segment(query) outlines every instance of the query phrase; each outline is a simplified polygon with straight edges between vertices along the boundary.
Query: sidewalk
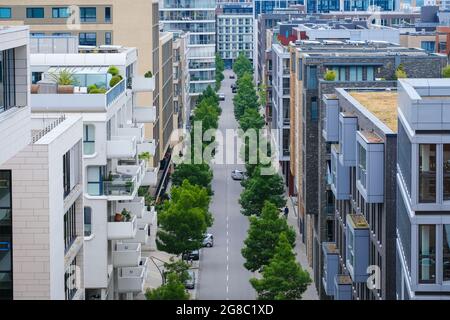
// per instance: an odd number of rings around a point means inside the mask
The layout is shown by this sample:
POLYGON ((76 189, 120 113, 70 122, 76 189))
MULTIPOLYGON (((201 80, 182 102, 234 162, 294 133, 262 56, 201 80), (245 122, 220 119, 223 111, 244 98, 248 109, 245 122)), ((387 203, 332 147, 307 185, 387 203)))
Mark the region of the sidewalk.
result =
MULTIPOLYGON (((298 227, 297 220, 296 212, 293 207, 291 199, 288 197, 287 201, 287 205, 289 209, 288 222, 289 225, 293 226, 296 233, 296 245, 294 249, 296 254, 297 260, 301 265, 303 269, 308 271, 312 279, 313 277, 313 271, 308 264, 306 254, 306 250, 305 245, 301 242, 301 238, 298 227)), ((318 296, 314 282, 312 282, 308 287, 303 296, 303 300, 319 300, 318 296)))

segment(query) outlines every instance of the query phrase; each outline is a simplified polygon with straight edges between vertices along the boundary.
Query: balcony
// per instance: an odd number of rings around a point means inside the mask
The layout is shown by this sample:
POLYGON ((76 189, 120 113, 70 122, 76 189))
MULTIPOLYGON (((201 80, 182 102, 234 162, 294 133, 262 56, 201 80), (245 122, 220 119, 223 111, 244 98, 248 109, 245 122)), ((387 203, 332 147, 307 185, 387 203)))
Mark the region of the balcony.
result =
POLYGON ((339 158, 341 165, 348 167, 352 166, 352 167, 356 166, 356 135, 358 119, 357 119, 356 115, 349 113, 345 113, 341 112, 339 116, 340 127, 339 128, 339 140, 341 151, 339 158))
POLYGON ((142 143, 144 140, 144 125, 145 124, 141 123, 139 124, 135 124, 120 128, 117 129, 118 135, 118 136, 129 137, 135 137, 137 143, 142 143))
POLYGON ((155 89, 155 77, 147 78, 143 76, 137 76, 133 78, 132 83, 132 88, 134 92, 153 92, 155 89))
POLYGON ((30 104, 33 112, 104 112, 112 105, 121 98, 125 96, 126 88, 124 79, 112 87, 106 93, 92 94, 87 94, 87 88, 77 87, 74 88, 74 93, 64 94, 60 94, 56 93, 56 85, 52 86, 50 84, 48 91, 52 93, 42 93, 32 94, 30 104))
POLYGON ((156 120, 156 107, 152 106, 148 107, 135 107, 133 110, 133 116, 134 122, 141 123, 154 123, 156 120))
POLYGON ((359 191, 367 203, 380 203, 384 202, 384 144, 382 139, 374 133, 365 131, 357 131, 357 161, 356 186, 359 191))
POLYGON ((112 136, 111 139, 107 141, 107 159, 126 158, 131 158, 135 157, 136 153, 137 144, 136 143, 136 138, 133 136, 112 136))
POLYGON ((113 267, 132 267, 139 266, 141 259, 141 243, 117 243, 112 253, 113 267))
POLYGON ((350 197, 350 168, 343 166, 339 160, 340 154, 340 150, 339 145, 334 144, 331 148, 331 189, 334 195, 337 200, 348 200, 350 197))
POLYGON ((150 229, 148 224, 146 224, 140 223, 139 225, 138 223, 138 228, 135 240, 143 245, 144 245, 148 244, 148 240, 150 235, 150 229))
POLYGON ((154 156, 156 151, 156 147, 155 140, 149 140, 151 141, 146 141, 137 144, 137 149, 138 155, 143 154, 141 153, 147 152, 151 155, 149 156, 154 156))
POLYGON ((137 217, 133 215, 129 221, 112 221, 108 222, 107 228, 108 232, 108 240, 119 240, 134 239, 136 235, 137 231, 137 217))
POLYGON ((323 276, 322 280, 324 289, 327 295, 334 296, 335 285, 334 284, 334 280, 339 270, 339 252, 337 248, 336 243, 332 242, 323 242, 322 245, 322 249, 324 261, 323 272, 323 276))
POLYGON ((140 217, 138 217, 138 224, 147 224, 150 226, 151 226, 155 223, 156 219, 156 213, 155 208, 153 205, 150 210, 149 212, 146 208, 143 212, 142 216, 140 217))
POLYGON ((120 212, 124 209, 125 209, 131 212, 131 215, 135 216, 139 219, 142 218, 147 210, 147 208, 145 205, 145 201, 144 197, 137 197, 132 200, 133 201, 122 202, 118 202, 116 205, 116 209, 119 213, 120 212))
POLYGON ((108 181, 104 181, 103 184, 104 195, 106 195, 110 201, 129 200, 134 200, 137 190, 141 183, 146 169, 146 162, 142 160, 139 164, 133 165, 118 165, 115 172, 110 174, 108 178, 108 181))
POLYGON ((118 274, 117 285, 119 293, 139 293, 143 292, 144 288, 144 283, 147 272, 148 258, 142 258, 139 264, 139 266, 135 267, 123 267, 118 270, 118 274))
POLYGON ((157 168, 149 168, 146 172, 144 177, 142 181, 142 186, 157 186, 159 168, 155 167, 157 168))
POLYGON ((325 95, 324 99, 325 109, 325 116, 322 123, 322 135, 326 142, 335 142, 339 141, 339 106, 338 101, 336 97, 332 95, 325 95))
POLYGON ((352 300, 352 281, 349 275, 336 275, 334 282, 335 287, 334 290, 334 300, 352 300))
POLYGON ((365 282, 368 276, 367 272, 367 268, 369 265, 369 226, 363 214, 348 214, 346 219, 347 224, 346 233, 347 246, 346 251, 346 266, 349 271, 349 273, 354 282, 365 282))

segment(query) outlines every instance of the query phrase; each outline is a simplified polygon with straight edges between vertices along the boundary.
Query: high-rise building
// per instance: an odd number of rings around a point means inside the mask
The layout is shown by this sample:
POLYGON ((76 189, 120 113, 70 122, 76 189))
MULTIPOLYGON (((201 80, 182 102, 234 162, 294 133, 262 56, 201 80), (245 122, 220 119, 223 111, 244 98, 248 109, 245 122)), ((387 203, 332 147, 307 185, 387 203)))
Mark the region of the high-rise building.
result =
POLYGON ((446 79, 400 79, 398 87, 398 146, 396 182, 397 186, 396 261, 396 298, 401 300, 420 299, 445 300, 449 299, 450 285, 450 229, 449 208, 450 190, 449 178, 450 148, 447 132, 450 128, 446 115, 450 99, 450 81, 446 79))
POLYGON ((241 52, 252 61, 253 59, 253 21, 252 8, 251 4, 245 3, 227 4, 219 4, 217 11, 217 51, 224 61, 226 68, 232 68, 233 62, 241 52))
MULTIPOLYGON (((216 21, 215 17, 216 1, 198 0, 160 0, 159 11, 160 9, 160 19, 162 23, 164 31, 171 32, 176 32, 183 31, 188 33, 188 63, 190 78, 190 93, 191 97, 199 96, 207 87, 215 85, 215 68, 216 34, 216 21)), ((195 97, 191 102, 195 102, 195 97)))

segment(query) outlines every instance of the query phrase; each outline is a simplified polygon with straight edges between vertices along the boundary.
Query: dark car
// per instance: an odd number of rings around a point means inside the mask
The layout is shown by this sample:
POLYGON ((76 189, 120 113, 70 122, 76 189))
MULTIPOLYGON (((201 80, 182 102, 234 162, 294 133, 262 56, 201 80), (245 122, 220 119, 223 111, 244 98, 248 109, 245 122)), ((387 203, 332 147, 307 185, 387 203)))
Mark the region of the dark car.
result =
POLYGON ((196 278, 195 273, 193 270, 188 270, 189 277, 185 282, 185 288, 188 289, 194 289, 195 287, 196 278))
POLYGON ((189 260, 198 261, 199 259, 199 250, 194 250, 186 254, 183 254, 183 260, 189 260))
POLYGON ((233 87, 232 89, 232 93, 237 93, 237 87, 233 87))
POLYGON ((233 74, 232 73, 229 77, 229 79, 235 79, 235 75, 233 74))

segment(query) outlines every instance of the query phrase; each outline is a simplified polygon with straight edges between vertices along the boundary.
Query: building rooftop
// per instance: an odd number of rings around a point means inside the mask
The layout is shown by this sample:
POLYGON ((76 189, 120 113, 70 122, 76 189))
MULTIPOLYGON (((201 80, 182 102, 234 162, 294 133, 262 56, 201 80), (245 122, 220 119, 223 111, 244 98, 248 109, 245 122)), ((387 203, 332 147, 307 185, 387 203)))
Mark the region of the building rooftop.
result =
POLYGON ((398 95, 396 91, 354 91, 348 93, 356 100, 394 132, 397 132, 397 99, 398 95))

